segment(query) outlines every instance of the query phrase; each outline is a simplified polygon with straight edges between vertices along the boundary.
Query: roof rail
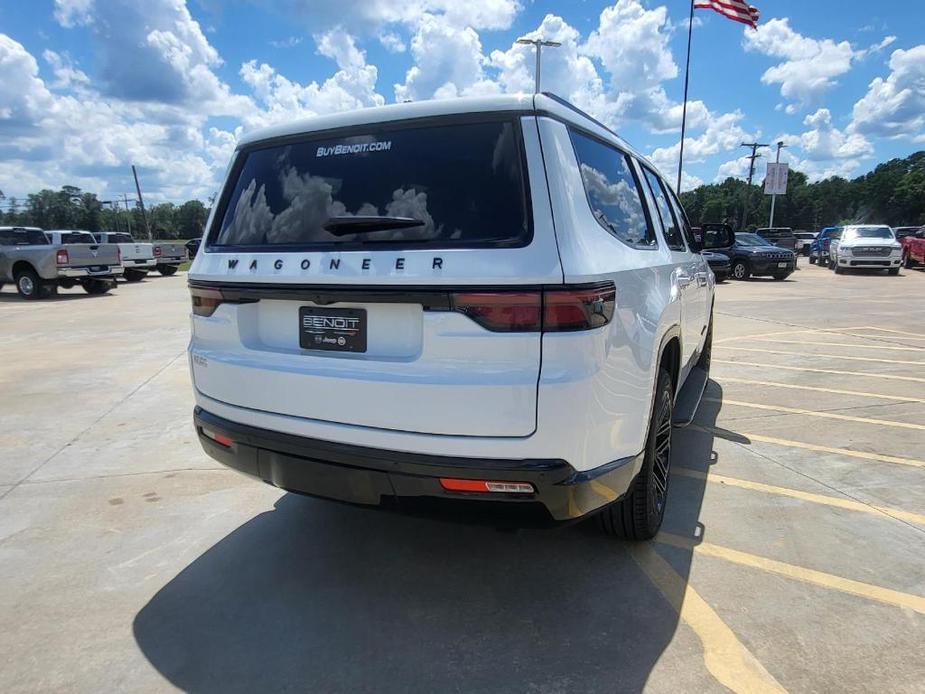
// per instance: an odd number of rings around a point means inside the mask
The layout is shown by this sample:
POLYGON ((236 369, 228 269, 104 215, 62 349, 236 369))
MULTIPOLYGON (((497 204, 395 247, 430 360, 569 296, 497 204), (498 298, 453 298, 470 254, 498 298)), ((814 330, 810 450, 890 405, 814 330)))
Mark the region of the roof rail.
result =
POLYGON ((574 112, 580 115, 615 136, 619 138, 620 136, 610 128, 589 114, 582 110, 563 98, 551 92, 541 92, 542 95, 547 97, 574 112))

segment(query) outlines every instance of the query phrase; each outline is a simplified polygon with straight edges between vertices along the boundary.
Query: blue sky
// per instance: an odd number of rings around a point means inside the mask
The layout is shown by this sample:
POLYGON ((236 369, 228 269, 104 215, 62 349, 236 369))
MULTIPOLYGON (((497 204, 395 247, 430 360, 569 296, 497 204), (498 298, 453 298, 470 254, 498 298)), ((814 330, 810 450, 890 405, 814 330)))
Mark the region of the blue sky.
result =
MULTIPOLYGON (((65 0, 28 2, 3 0, 0 4, 0 187, 7 198, 71 183, 106 197, 131 191, 130 164, 136 163, 150 198, 180 202, 190 197, 207 198, 218 186, 237 137, 249 129, 293 118, 392 102, 530 90, 533 78, 531 53, 513 41, 522 34, 560 40, 564 46, 544 55, 544 88, 559 93, 612 126, 673 178, 677 160, 688 8, 686 0, 551 1, 509 0, 152 0, 65 0)), ((756 32, 708 11, 697 10, 694 28, 685 187, 747 173, 741 141, 787 142, 783 159, 815 180, 832 175, 857 176, 880 162, 925 148, 925 8, 919 2, 756 0, 763 17, 756 32)))

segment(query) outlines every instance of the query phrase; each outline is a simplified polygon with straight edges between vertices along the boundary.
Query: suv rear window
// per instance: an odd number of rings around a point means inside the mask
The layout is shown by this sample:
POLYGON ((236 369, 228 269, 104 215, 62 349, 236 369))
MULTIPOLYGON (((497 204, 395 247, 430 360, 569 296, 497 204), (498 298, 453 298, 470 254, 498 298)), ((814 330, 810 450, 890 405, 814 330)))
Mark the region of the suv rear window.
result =
POLYGON ((212 233, 210 246, 291 247, 301 250, 343 249, 376 245, 430 248, 520 246, 528 244, 532 234, 529 197, 526 181, 524 153, 519 123, 511 118, 440 125, 384 125, 245 150, 239 157, 233 189, 219 212, 220 226, 212 233), (385 229, 372 222, 362 233, 351 232, 350 217, 412 218, 419 225, 385 229))

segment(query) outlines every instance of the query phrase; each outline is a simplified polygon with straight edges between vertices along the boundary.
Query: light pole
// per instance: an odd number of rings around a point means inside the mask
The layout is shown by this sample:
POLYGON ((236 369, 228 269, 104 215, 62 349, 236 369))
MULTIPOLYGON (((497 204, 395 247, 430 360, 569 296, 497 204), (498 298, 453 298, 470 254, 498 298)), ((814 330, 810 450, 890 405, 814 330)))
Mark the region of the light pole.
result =
MULTIPOLYGON (((775 211, 776 193, 772 195, 772 199, 770 211, 769 228, 773 228, 774 215, 775 211)), ((779 165, 780 159, 780 153, 782 148, 786 146, 782 140, 777 143, 777 150, 775 163, 779 165)))
POLYGON ((535 55, 536 59, 535 66, 535 93, 540 93, 541 89, 541 51, 542 47, 560 47, 562 43, 558 42, 535 39, 520 38, 515 41, 519 44, 532 45, 535 47, 535 55))

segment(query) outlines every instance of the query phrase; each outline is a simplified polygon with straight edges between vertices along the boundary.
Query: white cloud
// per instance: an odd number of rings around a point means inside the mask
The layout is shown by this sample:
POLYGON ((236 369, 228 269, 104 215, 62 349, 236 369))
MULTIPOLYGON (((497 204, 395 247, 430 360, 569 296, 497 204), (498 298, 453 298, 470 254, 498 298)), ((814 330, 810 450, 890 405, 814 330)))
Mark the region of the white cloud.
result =
POLYGON ((879 77, 870 82, 867 93, 853 106, 853 117, 849 130, 857 133, 894 138, 910 138, 918 142, 925 141, 925 43, 908 50, 899 49, 893 52, 889 60, 890 73, 886 79, 879 77))
POLYGON ((287 0, 280 3, 284 8, 306 23, 313 31, 324 30, 344 23, 344 18, 348 17, 351 30, 358 33, 372 32, 393 24, 416 26, 424 15, 438 15, 452 26, 494 30, 509 28, 522 4, 517 0, 425 0, 287 0))
POLYGON ((392 31, 383 31, 378 37, 380 42, 386 50, 392 53, 402 53, 406 51, 407 47, 400 35, 392 31))
POLYGON ((460 28, 451 24, 442 16, 426 14, 421 18, 417 31, 411 41, 411 53, 416 63, 407 71, 404 83, 394 85, 396 101, 415 100, 433 97, 444 98, 470 93, 471 89, 484 81, 482 46, 478 33, 471 27, 460 28))
POLYGON ((42 54, 44 60, 51 68, 57 80, 50 86, 54 89, 79 89, 88 86, 90 82, 89 77, 82 71, 77 68, 68 54, 60 54, 47 49, 42 54))
POLYGON ((289 80, 270 65, 252 60, 241 66, 240 77, 251 89, 262 108, 253 110, 241 118, 245 130, 291 119, 385 104, 385 99, 375 91, 379 72, 375 66, 367 64, 365 53, 357 48, 353 37, 342 32, 330 32, 316 38, 319 53, 335 60, 339 69, 334 75, 320 84, 314 81, 305 85, 289 80))
POLYGON ((782 58, 783 61, 765 71, 761 79, 764 84, 779 84, 782 96, 802 106, 814 105, 824 93, 837 84, 836 78, 848 72, 853 62, 863 56, 864 51, 855 51, 847 41, 836 42, 830 39, 814 39, 798 33, 790 27, 788 18, 771 20, 758 26, 757 30, 744 31, 743 45, 745 50, 758 52, 771 57, 782 58))

